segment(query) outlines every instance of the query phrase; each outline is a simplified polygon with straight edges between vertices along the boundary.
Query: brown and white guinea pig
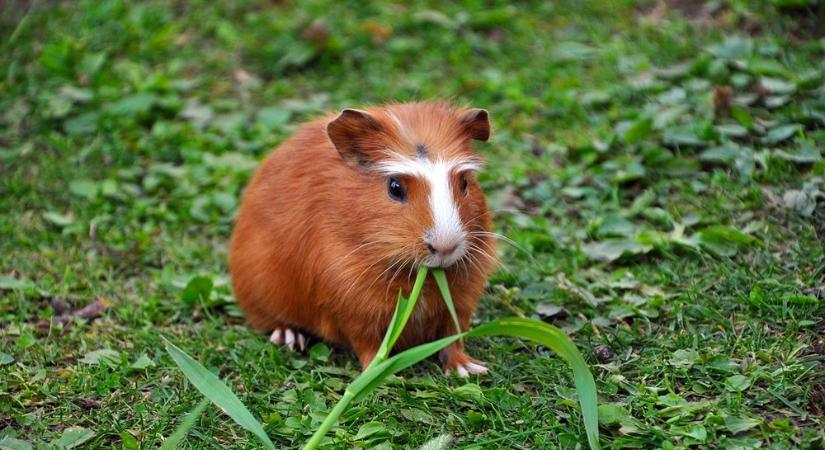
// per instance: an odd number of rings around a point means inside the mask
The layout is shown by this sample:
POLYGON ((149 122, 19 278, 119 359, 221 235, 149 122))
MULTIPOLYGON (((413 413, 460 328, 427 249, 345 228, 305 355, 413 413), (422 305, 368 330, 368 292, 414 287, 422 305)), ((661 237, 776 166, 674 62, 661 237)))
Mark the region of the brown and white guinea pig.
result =
MULTIPOLYGON (((271 342, 304 349, 306 332, 334 345, 353 349, 365 368, 377 352, 394 311, 399 290, 409 295, 418 266, 444 267, 461 327, 466 330, 490 272, 496 264, 490 213, 475 175, 483 162, 470 146, 470 140, 487 141, 491 129, 485 110, 456 108, 438 101, 380 106, 362 110, 348 109, 306 124, 263 161, 246 189, 231 240, 230 269, 235 294, 250 323, 259 330, 271 332, 271 342)), ((457 330, 434 282, 429 276, 414 312, 395 348, 403 349, 454 334, 457 330)), ((482 364, 465 353, 460 341, 439 353, 446 375, 454 370, 460 377, 488 371, 482 364)))

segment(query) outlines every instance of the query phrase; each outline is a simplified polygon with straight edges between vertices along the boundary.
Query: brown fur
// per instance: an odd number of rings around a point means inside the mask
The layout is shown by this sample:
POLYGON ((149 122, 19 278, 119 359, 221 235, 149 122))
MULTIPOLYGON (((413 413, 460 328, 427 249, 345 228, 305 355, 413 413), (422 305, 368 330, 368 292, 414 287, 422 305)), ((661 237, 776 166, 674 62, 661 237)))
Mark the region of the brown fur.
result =
MULTIPOLYGON (((428 251, 420 236, 433 223, 427 199, 428 184, 416 179, 403 179, 409 199, 403 204, 388 197, 386 177, 371 173, 368 166, 384 157, 387 149, 415 156, 419 145, 425 145, 429 155, 447 157, 473 155, 469 139, 489 136, 486 111, 455 109, 444 103, 392 104, 367 110, 376 123, 363 123, 362 119, 331 115, 306 124, 263 162, 246 189, 231 242, 230 267, 235 294, 251 325, 260 330, 288 327, 308 332, 332 344, 354 349, 363 365, 370 363, 382 340, 395 307, 399 290, 408 296, 416 271, 416 262, 428 251), (402 133, 390 113, 405 125, 402 133), (337 117, 344 119, 335 125, 327 127, 337 117)), ((471 261, 460 261, 445 269, 462 328, 466 329, 494 264, 494 239, 488 235, 469 235, 471 261)), ((415 312, 395 348, 402 349, 455 333, 454 326, 431 277, 426 283, 415 312)), ((461 174, 452 174, 453 191, 465 231, 490 232, 491 215, 477 181, 468 173, 468 195, 461 194, 461 174)), ((442 354, 446 370, 471 360, 457 343, 442 354)))

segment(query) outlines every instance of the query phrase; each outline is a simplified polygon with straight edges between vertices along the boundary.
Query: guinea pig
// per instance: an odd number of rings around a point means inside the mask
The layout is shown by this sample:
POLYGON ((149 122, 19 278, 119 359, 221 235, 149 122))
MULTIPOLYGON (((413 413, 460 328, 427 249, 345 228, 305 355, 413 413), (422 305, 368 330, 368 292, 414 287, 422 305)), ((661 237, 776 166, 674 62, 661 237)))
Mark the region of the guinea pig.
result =
MULTIPOLYGON (((487 141, 491 130, 486 110, 459 108, 440 102, 420 102, 347 110, 307 123, 262 162, 245 190, 231 240, 229 263, 234 293, 251 326, 270 333, 272 343, 304 350, 308 333, 338 347, 353 349, 364 368, 373 360, 394 312, 399 291, 409 295, 418 267, 444 267, 462 331, 466 331, 489 275, 496 265, 495 236, 490 230, 492 217, 475 175, 483 161, 471 148, 471 140, 487 141)), ((394 349, 403 349, 457 333, 433 278, 428 277, 414 312, 394 349)), ((466 354, 460 340, 438 353, 446 375, 454 371, 461 377, 488 372, 486 366, 466 354)))

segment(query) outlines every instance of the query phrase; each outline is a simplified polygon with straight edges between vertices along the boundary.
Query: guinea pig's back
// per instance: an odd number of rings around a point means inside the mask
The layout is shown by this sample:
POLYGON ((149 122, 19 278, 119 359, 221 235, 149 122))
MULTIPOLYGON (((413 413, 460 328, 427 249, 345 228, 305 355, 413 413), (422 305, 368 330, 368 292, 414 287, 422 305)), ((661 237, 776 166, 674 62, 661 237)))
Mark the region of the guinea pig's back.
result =
POLYGON ((326 137, 324 121, 316 121, 303 126, 299 131, 268 156, 255 173, 244 193, 230 245, 230 269, 235 296, 250 322, 257 329, 268 330, 279 324, 312 327, 314 305, 306 304, 315 298, 310 293, 314 285, 313 267, 320 264, 324 223, 318 181, 331 178, 340 158, 326 137))

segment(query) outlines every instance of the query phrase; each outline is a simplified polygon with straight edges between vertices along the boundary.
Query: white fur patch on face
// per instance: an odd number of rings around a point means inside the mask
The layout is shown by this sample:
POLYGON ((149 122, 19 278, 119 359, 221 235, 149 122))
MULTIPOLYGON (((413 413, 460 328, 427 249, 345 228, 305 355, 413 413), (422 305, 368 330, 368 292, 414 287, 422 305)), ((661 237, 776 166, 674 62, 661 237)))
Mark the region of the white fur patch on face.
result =
POLYGON ((429 202, 433 220, 433 227, 426 231, 423 240, 436 251, 430 254, 424 261, 425 265, 435 267, 447 267, 459 260, 467 252, 466 236, 452 191, 450 180, 450 174, 470 170, 478 170, 482 162, 476 158, 460 158, 431 160, 422 156, 414 159, 391 153, 391 158, 376 164, 375 169, 380 173, 387 176, 398 175, 413 176, 426 181, 430 188, 429 202))

